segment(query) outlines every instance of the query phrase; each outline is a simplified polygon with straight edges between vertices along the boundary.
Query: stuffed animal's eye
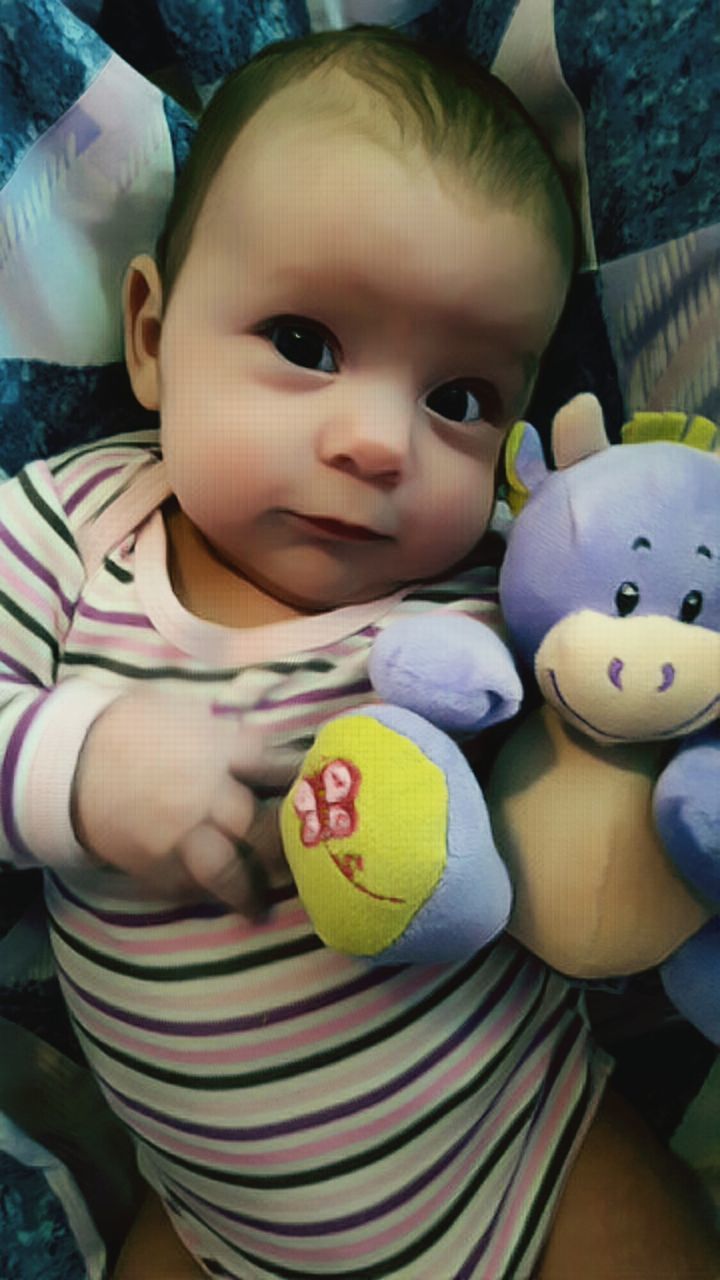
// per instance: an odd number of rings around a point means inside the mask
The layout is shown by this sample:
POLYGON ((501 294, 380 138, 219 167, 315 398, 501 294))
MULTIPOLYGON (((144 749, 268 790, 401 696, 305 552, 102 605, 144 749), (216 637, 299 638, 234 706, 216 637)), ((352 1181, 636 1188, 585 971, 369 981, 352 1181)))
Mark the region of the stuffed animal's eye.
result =
POLYGON ((697 590, 692 590, 686 594, 682 602, 679 615, 680 620, 684 622, 691 622, 695 620, 701 612, 703 605, 703 596, 701 592, 697 590))
POLYGON ((624 581, 617 590, 615 597, 615 604, 620 616, 624 616, 632 612, 636 607, 640 599, 640 593, 638 587, 635 583, 628 581, 624 581))

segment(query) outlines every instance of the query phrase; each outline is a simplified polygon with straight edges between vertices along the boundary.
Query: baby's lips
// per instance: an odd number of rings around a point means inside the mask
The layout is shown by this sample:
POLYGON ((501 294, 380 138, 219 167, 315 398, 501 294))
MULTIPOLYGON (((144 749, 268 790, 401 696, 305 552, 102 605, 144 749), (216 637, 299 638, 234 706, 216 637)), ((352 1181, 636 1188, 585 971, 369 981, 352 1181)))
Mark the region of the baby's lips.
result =
POLYGON ((356 541, 386 541, 393 536, 383 528, 385 521, 380 519, 362 520, 355 521, 333 516, 328 516, 321 514, 291 511, 289 514, 293 515, 299 520, 315 528, 321 533, 331 537, 356 541))

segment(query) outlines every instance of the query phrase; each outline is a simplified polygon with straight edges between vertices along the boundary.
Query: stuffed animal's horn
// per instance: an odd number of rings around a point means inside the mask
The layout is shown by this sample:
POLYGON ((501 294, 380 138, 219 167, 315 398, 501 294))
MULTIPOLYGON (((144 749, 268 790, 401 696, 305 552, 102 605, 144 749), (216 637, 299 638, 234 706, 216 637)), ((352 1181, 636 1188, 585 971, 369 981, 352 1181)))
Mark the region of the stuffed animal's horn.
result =
POLYGON ((583 393, 576 396, 558 411, 553 420, 552 431, 552 442, 553 456, 556 468, 563 469, 593 454, 610 447, 604 424, 602 409, 596 397, 590 393, 583 393))

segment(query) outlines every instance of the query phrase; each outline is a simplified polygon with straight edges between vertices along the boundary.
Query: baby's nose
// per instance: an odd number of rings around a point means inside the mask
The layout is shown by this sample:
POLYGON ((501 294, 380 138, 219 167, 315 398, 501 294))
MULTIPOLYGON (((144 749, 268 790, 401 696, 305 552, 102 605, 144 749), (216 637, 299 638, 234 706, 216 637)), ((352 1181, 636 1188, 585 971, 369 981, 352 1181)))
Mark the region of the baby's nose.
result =
POLYGON ((360 396, 355 403, 340 405, 330 420, 326 422, 320 433, 320 456, 326 464, 349 470, 363 477, 397 484, 409 466, 415 405, 403 396, 360 396))

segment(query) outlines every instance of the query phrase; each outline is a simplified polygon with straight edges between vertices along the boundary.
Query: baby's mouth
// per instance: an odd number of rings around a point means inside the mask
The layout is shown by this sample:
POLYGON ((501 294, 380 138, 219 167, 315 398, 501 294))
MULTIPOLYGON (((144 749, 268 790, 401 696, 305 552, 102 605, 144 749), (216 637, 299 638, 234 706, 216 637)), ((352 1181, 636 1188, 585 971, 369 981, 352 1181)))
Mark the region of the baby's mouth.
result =
POLYGON ((334 519, 296 513, 292 513, 296 519, 309 526, 320 535, 328 538, 352 541, 387 541, 388 537, 368 527, 334 519))

